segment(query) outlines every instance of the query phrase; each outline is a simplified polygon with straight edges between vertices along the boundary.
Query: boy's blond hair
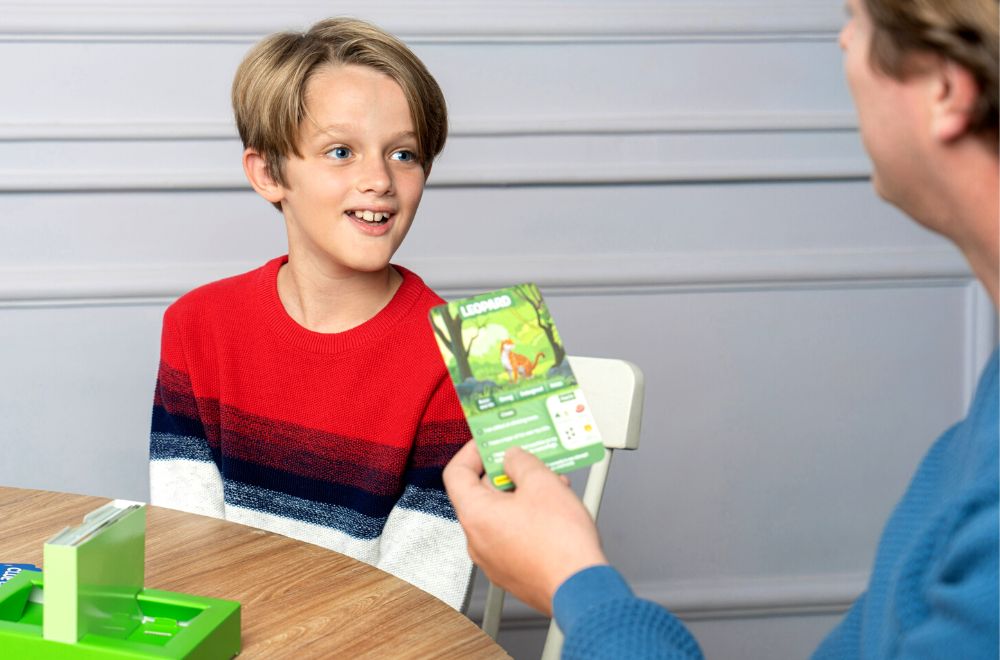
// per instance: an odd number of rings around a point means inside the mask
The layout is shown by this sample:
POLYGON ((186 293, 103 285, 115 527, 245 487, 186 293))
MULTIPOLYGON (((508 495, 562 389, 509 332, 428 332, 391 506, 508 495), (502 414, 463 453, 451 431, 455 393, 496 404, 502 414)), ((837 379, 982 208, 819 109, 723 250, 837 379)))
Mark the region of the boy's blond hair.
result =
POLYGON ((232 101, 237 127, 244 147, 253 149, 265 159, 269 176, 284 186, 283 161, 290 155, 301 157, 298 144, 300 126, 306 115, 306 86, 313 74, 321 67, 352 64, 368 67, 387 75, 399 84, 407 100, 417 139, 418 156, 425 172, 429 172, 433 160, 442 151, 447 135, 447 109, 440 87, 420 60, 401 41, 373 25, 356 19, 336 18, 319 21, 305 33, 283 32, 270 35, 251 49, 237 69, 232 88, 232 101))

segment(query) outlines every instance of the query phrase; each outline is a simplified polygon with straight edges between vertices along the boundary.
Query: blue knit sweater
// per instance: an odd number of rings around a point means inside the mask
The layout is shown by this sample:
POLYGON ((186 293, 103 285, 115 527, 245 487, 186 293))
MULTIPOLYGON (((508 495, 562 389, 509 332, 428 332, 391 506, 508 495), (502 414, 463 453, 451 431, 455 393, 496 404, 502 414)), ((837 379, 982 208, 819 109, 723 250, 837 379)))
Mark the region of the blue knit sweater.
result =
MULTIPOLYGON (((931 448, 884 529, 867 590, 816 651, 814 659, 935 658, 997 658, 1000 626, 998 619, 998 536, 998 489, 1000 430, 998 415, 998 353, 994 352, 985 370, 967 418, 947 431, 931 448)), ((699 647, 682 623, 659 605, 636 598, 620 575, 609 566, 587 568, 568 579, 557 591, 553 604, 556 619, 566 635, 562 658, 701 658, 699 647)))

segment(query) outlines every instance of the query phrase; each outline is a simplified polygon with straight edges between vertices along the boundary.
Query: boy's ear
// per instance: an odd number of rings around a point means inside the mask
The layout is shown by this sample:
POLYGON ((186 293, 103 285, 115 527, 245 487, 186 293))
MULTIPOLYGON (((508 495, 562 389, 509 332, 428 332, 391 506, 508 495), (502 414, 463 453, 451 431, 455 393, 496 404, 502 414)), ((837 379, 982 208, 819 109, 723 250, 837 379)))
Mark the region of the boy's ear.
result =
POLYGON ((973 75, 965 68, 949 60, 944 59, 936 66, 933 75, 935 79, 932 87, 931 110, 931 128, 933 137, 943 142, 951 142, 965 135, 969 129, 972 113, 980 94, 980 88, 973 75))
POLYGON ((259 153, 251 148, 245 148, 242 159, 243 167, 248 180, 255 191, 272 204, 280 203, 284 196, 285 189, 281 184, 274 180, 268 168, 266 159, 259 153))

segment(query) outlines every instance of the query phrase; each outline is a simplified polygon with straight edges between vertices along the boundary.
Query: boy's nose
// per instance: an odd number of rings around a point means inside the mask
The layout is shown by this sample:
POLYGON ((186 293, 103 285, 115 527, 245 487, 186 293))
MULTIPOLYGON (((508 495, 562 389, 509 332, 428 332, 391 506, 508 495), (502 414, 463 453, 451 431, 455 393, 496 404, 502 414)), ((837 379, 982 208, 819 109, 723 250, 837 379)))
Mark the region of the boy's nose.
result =
POLYGON ((358 180, 358 190, 362 192, 373 192, 381 195, 390 192, 392 187, 392 180, 388 165, 382 158, 373 158, 371 159, 365 159, 361 164, 358 180))

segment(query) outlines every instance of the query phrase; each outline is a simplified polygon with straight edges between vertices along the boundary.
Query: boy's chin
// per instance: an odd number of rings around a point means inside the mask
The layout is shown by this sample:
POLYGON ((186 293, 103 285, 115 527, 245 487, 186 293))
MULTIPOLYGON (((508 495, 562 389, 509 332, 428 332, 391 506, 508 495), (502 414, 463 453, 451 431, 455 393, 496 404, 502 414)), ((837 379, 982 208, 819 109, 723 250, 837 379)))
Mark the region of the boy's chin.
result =
MULTIPOLYGON (((301 264, 304 265, 309 261, 319 264, 321 269, 331 274, 337 273, 339 277, 344 277, 388 274, 391 268, 391 255, 383 255, 376 258, 355 258, 346 260, 330 255, 325 255, 314 262, 315 257, 308 259, 301 264)), ((293 253, 289 261, 295 261, 293 253)))
POLYGON ((391 266, 389 259, 384 260, 363 261, 344 264, 345 269, 356 273, 360 275, 377 275, 389 273, 391 266))

